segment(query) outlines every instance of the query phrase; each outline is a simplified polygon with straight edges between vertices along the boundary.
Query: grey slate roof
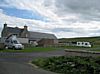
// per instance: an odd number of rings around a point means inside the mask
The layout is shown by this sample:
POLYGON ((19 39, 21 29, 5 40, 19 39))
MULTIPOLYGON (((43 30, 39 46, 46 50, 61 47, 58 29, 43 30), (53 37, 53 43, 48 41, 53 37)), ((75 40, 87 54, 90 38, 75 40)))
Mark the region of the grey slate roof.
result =
POLYGON ((57 39, 55 35, 53 34, 43 33, 37 32, 33 32, 29 31, 29 38, 32 39, 57 39))
MULTIPOLYGON (((53 34, 44 33, 36 32, 28 31, 29 36, 28 34, 29 37, 27 37, 31 40, 37 39, 35 40, 42 39, 57 39, 55 35, 53 34)), ((14 28, 12 27, 7 27, 6 30, 11 33, 14 34, 19 34, 23 32, 21 31, 25 30, 17 27, 14 28)))
POLYGON ((24 30, 16 27, 15 28, 11 27, 7 27, 6 30, 11 33, 15 34, 19 34, 24 30))

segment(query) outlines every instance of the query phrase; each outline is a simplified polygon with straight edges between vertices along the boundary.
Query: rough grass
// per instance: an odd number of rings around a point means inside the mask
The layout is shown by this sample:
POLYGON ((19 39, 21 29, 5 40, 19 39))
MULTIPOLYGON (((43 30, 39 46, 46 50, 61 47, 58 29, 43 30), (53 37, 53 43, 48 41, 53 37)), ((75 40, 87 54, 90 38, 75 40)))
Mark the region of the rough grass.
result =
POLYGON ((60 56, 61 57, 56 57, 42 58, 37 59, 32 61, 32 63, 40 67, 41 68, 46 69, 44 70, 48 70, 62 74, 100 74, 100 57, 94 57, 96 58, 90 57, 76 57, 78 56, 74 57, 60 56))

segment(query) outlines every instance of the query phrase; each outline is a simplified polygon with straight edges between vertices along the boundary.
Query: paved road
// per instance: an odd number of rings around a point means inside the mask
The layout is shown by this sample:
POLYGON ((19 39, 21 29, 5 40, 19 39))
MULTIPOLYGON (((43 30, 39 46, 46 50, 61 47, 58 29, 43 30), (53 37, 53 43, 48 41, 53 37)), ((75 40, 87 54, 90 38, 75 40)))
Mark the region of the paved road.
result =
POLYGON ((34 68, 34 67, 30 65, 25 63, 21 63, 9 62, 0 62, 0 74, 49 74, 47 73, 52 74, 56 74, 51 72, 50 72, 40 69, 34 68))
POLYGON ((29 61, 38 57, 43 57, 58 56, 65 55, 65 52, 62 50, 58 51, 54 51, 46 52, 41 52, 27 53, 0 53, 0 74, 56 74, 54 73, 40 69, 41 68, 36 68, 29 64, 29 61))

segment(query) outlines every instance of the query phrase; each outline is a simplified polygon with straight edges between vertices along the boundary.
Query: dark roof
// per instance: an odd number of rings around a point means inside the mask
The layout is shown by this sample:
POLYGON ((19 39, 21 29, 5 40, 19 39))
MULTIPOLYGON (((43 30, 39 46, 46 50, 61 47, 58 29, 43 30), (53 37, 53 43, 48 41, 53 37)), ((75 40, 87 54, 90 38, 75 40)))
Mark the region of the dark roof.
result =
POLYGON ((33 32, 29 31, 29 38, 32 39, 57 39, 57 37, 53 34, 43 33, 37 32, 33 32))
POLYGON ((7 29, 6 27, 7 31, 13 34, 19 34, 24 30, 17 27, 13 28, 14 27, 7 27, 7 29))
MULTIPOLYGON (((29 36, 28 34, 29 37, 28 37, 30 40, 33 39, 31 40, 36 39, 57 39, 55 35, 53 34, 44 33, 36 32, 28 31, 29 36)), ((22 33, 24 29, 23 29, 16 27, 6 27, 7 31, 11 33, 12 34, 21 34, 22 33)))

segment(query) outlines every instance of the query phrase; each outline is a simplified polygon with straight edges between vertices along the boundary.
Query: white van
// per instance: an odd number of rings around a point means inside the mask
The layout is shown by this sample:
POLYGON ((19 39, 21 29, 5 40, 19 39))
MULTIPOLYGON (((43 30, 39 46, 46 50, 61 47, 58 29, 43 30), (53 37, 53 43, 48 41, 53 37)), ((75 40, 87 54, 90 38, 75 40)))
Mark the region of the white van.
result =
POLYGON ((12 35, 7 38, 6 39, 4 44, 6 49, 10 48, 15 49, 23 49, 25 47, 17 40, 16 35, 12 35))

